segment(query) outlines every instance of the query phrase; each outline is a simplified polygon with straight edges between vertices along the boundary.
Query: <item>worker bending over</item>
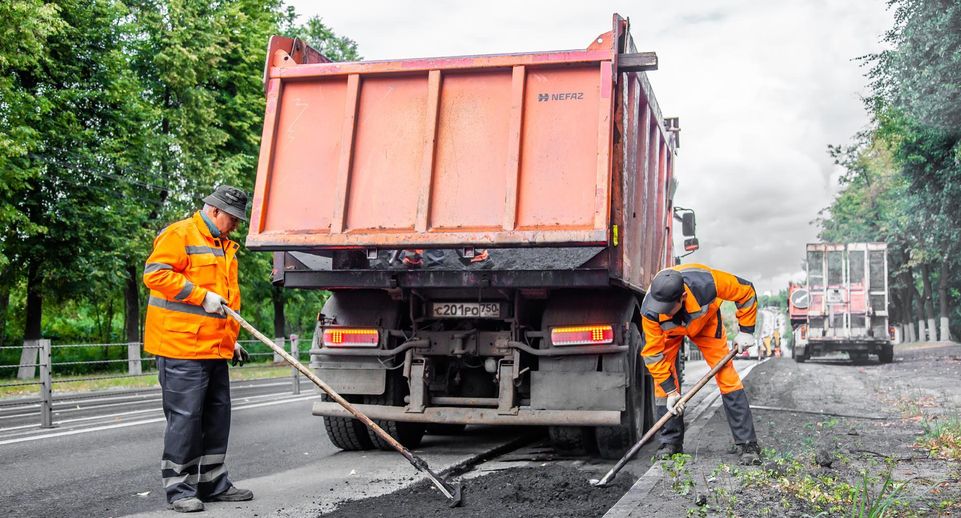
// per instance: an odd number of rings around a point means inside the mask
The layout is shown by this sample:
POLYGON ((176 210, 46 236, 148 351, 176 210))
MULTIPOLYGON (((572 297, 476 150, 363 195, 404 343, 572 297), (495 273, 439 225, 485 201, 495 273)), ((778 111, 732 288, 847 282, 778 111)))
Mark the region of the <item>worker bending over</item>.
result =
MULTIPOLYGON (((660 431, 658 457, 664 458, 683 451, 684 424, 676 359, 684 337, 690 338, 700 350, 707 363, 713 368, 729 351, 720 310, 721 301, 727 300, 736 303, 740 331, 734 340, 739 353, 753 345, 757 308, 755 290, 751 283, 734 275, 698 264, 686 264, 663 270, 656 275, 642 303, 643 325, 645 344, 641 354, 655 384, 655 406, 658 420, 667 413, 675 415, 660 431)), ((729 361, 715 376, 727 417, 742 464, 756 464, 760 462, 760 453, 749 403, 739 376, 729 361)))

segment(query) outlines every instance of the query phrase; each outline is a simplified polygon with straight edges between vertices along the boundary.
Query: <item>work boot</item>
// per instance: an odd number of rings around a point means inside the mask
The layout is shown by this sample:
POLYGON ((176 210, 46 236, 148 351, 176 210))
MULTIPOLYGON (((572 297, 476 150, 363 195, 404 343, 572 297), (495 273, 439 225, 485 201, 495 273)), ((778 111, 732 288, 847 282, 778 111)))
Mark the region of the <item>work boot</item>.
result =
POLYGON ((760 456, 760 448, 756 442, 748 442, 750 443, 738 444, 737 447, 737 451, 739 458, 739 464, 744 465, 760 465, 761 461, 760 456))
POLYGON ((655 460, 668 460, 675 454, 683 453, 682 445, 670 443, 662 443, 655 453, 655 460))
POLYGON ((239 489, 234 486, 230 486, 227 490, 219 494, 212 496, 207 501, 233 502, 248 501, 253 499, 253 495, 252 491, 245 489, 239 489))
POLYGON ((174 501, 169 504, 168 508, 177 512, 186 513, 204 511, 205 508, 203 502, 199 499, 195 497, 188 497, 180 499, 174 501))

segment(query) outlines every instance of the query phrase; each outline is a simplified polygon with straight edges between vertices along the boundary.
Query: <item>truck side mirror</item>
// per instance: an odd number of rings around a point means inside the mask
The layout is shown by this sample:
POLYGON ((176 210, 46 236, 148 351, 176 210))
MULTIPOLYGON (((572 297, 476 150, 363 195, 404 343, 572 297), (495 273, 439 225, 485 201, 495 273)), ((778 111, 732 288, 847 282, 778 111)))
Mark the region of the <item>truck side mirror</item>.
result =
POLYGON ((690 252, 695 251, 699 249, 699 243, 697 237, 692 237, 684 240, 684 247, 685 251, 690 252))
MULTIPOLYGON (((682 232, 683 236, 688 237, 692 237, 696 235, 695 228, 695 214, 692 210, 687 212, 685 212, 681 215, 682 221, 682 232)), ((687 247, 687 241, 685 241, 685 247, 687 247)), ((696 247, 696 238, 694 241, 696 247)))

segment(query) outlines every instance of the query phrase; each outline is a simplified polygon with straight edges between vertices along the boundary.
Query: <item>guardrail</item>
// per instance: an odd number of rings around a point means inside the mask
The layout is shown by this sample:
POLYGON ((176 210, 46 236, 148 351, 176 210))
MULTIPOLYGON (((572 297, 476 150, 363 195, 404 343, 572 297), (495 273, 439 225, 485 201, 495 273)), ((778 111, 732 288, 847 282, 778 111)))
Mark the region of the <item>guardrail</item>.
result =
MULTIPOLYGON (((68 393, 58 397, 54 397, 54 385, 90 381, 156 376, 155 357, 144 352, 141 343, 53 344, 49 339, 24 341, 20 363, 0 365, 0 388, 38 386, 38 398, 0 399, 0 410, 15 407, 33 407, 39 405, 40 428, 50 428, 54 426, 54 404, 103 396, 103 391, 68 393), (105 348, 104 359, 72 361, 55 361, 55 353, 71 348, 95 348, 105 348), (128 348, 127 358, 111 358, 110 349, 121 347, 128 348), (128 363, 126 373, 107 373, 110 365, 128 363), (3 378, 4 369, 17 369, 17 378, 3 378), (54 374, 57 368, 68 371, 66 377, 56 378, 54 374), (69 371, 82 373, 71 377, 69 371), (145 369, 145 364, 154 366, 145 369)), ((237 340, 247 350, 252 360, 242 367, 231 368, 251 369, 279 363, 283 361, 276 353, 257 351, 254 347, 265 347, 258 340, 237 340)), ((274 338, 276 343, 298 359, 309 353, 309 346, 301 352, 299 336, 294 334, 287 338, 274 338)), ((109 396, 118 396, 156 392, 159 386, 127 390, 109 390, 109 396)), ((291 367, 291 394, 300 394, 300 373, 291 367)), ((255 381, 267 379, 284 379, 287 375, 247 379, 243 381, 255 381)))

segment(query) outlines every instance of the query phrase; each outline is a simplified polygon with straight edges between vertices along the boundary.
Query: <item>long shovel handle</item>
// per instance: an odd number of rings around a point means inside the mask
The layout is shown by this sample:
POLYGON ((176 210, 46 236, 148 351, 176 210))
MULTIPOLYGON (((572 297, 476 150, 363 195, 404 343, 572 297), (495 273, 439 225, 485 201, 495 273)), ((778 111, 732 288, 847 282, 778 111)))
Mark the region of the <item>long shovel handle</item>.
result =
POLYGON ((401 454, 419 471, 425 471, 437 487, 449 499, 455 499, 455 492, 453 488, 439 480, 436 474, 430 470, 426 462, 416 456, 364 414, 359 411, 309 369, 254 327, 235 311, 224 304, 223 309, 245 329, 278 354, 286 361, 309 379, 335 401, 401 454))
MULTIPOLYGON (((675 416, 670 413, 665 413, 644 435, 617 463, 607 474, 594 485, 599 486, 604 486, 610 482, 623 467, 626 463, 632 459, 646 442, 650 440, 669 420, 675 416)), ((678 403, 685 403, 691 398, 722 368, 737 354, 737 349, 734 348, 693 386, 692 389, 682 396, 678 403)))

